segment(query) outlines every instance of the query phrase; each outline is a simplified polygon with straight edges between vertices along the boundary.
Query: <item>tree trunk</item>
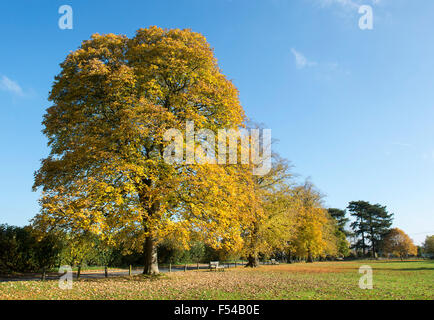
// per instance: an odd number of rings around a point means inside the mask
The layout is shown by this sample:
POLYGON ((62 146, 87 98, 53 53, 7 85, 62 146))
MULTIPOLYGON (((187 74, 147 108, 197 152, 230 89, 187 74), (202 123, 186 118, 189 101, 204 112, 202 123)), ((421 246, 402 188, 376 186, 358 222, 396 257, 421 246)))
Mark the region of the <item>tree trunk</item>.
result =
MULTIPOLYGON (((148 192, 144 192, 139 194, 141 205, 142 203, 143 208, 147 210, 148 216, 143 222, 144 231, 146 235, 144 246, 144 269, 143 274, 152 275, 159 274, 158 262, 157 255, 157 245, 156 240, 152 234, 149 224, 152 218, 159 210, 160 205, 157 201, 152 201, 150 197, 148 192)), ((152 188, 152 180, 148 179, 143 179, 143 184, 147 186, 148 188, 152 188)))
POLYGON ((291 264, 292 263, 291 259, 292 260, 291 252, 292 251, 288 250, 287 257, 287 263, 291 264))
POLYGON ((252 236, 250 245, 250 251, 253 252, 248 255, 247 259, 247 263, 245 267, 248 267, 255 268, 259 266, 259 262, 258 255, 256 251, 258 238, 259 226, 257 220, 253 225, 252 236))
POLYGON ((365 236, 363 231, 362 234, 362 247, 363 255, 365 258, 366 253, 365 236))
POLYGON ((155 240, 151 237, 147 237, 145 240, 144 249, 144 269, 143 274, 153 275, 158 274, 159 274, 158 262, 157 257, 157 248, 155 240))
POLYGON ((248 259, 248 261, 245 267, 249 267, 253 268, 258 267, 259 263, 259 261, 257 255, 255 255, 249 254, 248 259))
POLYGON ((374 232, 371 226, 371 237, 372 253, 372 258, 375 259, 375 257, 377 249, 374 236, 374 232))
POLYGON ((308 254, 307 263, 313 263, 313 258, 310 250, 309 249, 308 254))

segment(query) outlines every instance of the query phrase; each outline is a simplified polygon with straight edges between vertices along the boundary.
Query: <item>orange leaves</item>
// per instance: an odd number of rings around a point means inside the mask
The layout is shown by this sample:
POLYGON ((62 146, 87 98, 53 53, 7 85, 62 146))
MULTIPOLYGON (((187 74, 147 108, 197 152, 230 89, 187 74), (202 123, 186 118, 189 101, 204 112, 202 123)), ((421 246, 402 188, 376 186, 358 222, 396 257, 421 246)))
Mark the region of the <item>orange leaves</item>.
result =
POLYGON ((411 255, 417 255, 417 248, 414 244, 411 238, 402 230, 398 228, 393 228, 395 229, 391 229, 385 237, 383 243, 383 250, 387 253, 396 255, 402 258, 411 255))

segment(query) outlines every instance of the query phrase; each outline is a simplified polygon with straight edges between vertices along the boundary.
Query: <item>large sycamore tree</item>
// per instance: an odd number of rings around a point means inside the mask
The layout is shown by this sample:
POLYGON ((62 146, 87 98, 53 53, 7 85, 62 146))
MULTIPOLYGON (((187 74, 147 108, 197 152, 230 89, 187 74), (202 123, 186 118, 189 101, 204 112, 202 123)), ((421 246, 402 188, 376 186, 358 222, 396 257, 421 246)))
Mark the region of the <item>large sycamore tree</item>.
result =
POLYGON ((195 162, 188 164, 184 162, 168 163, 163 157, 166 148, 171 142, 164 138, 168 128, 185 132, 186 121, 193 121, 197 130, 204 128, 216 132, 220 128, 236 129, 243 126, 244 115, 235 86, 222 74, 212 50, 204 37, 189 30, 166 30, 155 27, 138 30, 133 39, 120 35, 93 35, 91 39, 83 42, 79 49, 70 53, 61 65, 61 73, 56 77, 49 99, 52 103, 44 116, 43 125, 51 151, 35 175, 34 190, 42 189, 41 211, 33 221, 41 228, 67 231, 78 235, 89 232, 99 236, 109 244, 144 250, 144 274, 158 274, 157 243, 170 233, 186 243, 192 233, 201 235, 213 246, 231 250, 241 245, 241 221, 243 213, 249 213, 244 204, 249 202, 250 175, 239 165, 215 165, 195 162))

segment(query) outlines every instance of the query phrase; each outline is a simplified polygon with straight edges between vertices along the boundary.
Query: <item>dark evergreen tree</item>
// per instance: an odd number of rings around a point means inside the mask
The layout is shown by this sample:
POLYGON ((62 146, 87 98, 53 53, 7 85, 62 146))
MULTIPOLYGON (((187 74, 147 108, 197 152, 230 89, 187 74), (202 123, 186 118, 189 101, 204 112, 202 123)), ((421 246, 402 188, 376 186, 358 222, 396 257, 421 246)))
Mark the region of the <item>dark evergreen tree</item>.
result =
POLYGON ((376 204, 370 206, 367 212, 368 218, 368 238, 371 244, 371 252, 373 257, 376 257, 380 244, 384 238, 384 237, 389 231, 392 224, 393 218, 393 214, 389 214, 387 211, 386 206, 381 206, 380 204, 376 204))
POLYGON ((375 257, 378 252, 379 247, 382 240, 385 235, 390 229, 393 219, 393 214, 388 213, 385 206, 378 204, 373 205, 365 201, 354 201, 349 203, 348 209, 350 213, 355 219, 355 221, 351 223, 351 227, 358 239, 353 247, 357 249, 362 249, 363 255, 366 255, 368 247, 369 248, 373 257, 375 257))
POLYGON ((352 222, 350 226, 354 232, 354 235, 359 239, 353 244, 353 248, 357 250, 361 249, 364 255, 366 255, 367 241, 367 235, 368 229, 366 221, 367 221, 367 211, 370 205, 369 202, 363 201, 353 201, 349 203, 347 208, 352 216, 356 219, 352 222))
POLYGON ((328 211, 331 217, 335 219, 339 230, 339 231, 343 232, 347 237, 349 234, 349 233, 345 228, 348 222, 349 222, 349 218, 346 217, 346 211, 341 209, 333 208, 329 208, 328 211))

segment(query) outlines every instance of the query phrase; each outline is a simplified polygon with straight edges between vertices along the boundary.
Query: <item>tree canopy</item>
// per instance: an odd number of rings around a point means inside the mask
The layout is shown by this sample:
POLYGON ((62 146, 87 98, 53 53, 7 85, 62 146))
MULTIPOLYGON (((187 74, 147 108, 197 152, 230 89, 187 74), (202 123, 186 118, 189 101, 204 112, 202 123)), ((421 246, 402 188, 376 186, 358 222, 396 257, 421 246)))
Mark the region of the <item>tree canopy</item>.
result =
POLYGON ((193 121, 196 127, 216 131, 220 128, 238 128, 242 126, 245 116, 239 101, 237 89, 222 73, 205 37, 189 30, 151 28, 138 30, 134 38, 114 34, 102 35, 95 34, 77 50, 70 53, 61 65, 61 72, 56 78, 49 99, 53 103, 44 117, 44 133, 48 138, 51 152, 35 175, 34 189, 42 187, 41 212, 34 220, 38 225, 48 228, 61 228, 77 233, 90 232, 100 235, 109 243, 127 242, 134 248, 142 248, 145 254, 145 273, 158 273, 156 246, 159 240, 169 233, 178 233, 181 239, 188 239, 191 231, 198 231, 216 245, 236 246, 241 232, 238 221, 242 215, 248 181, 239 165, 169 164, 163 158, 164 149, 170 143, 164 139, 164 133, 171 128, 184 131, 186 121, 193 121))
POLYGON ((432 236, 427 236, 424 242, 423 247, 425 253, 434 256, 434 235, 430 235, 432 236))
POLYGON ((389 254, 393 254, 400 257, 402 259, 410 255, 417 255, 417 248, 413 242, 410 238, 405 232, 398 228, 394 228, 389 231, 385 236, 382 245, 384 252, 389 254))
POLYGON ((378 253, 381 240, 389 230, 393 220, 393 214, 388 214, 386 207, 379 204, 373 205, 366 201, 351 201, 348 206, 349 213, 356 219, 350 225, 358 239, 354 246, 357 249, 361 249, 364 256, 366 253, 366 249, 370 247, 372 255, 375 257, 378 253))

